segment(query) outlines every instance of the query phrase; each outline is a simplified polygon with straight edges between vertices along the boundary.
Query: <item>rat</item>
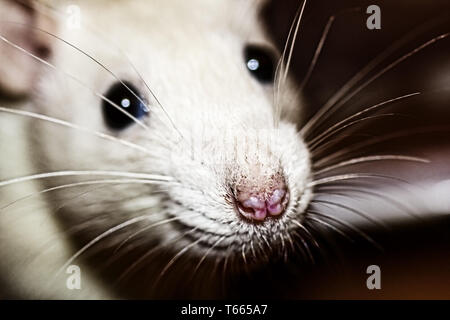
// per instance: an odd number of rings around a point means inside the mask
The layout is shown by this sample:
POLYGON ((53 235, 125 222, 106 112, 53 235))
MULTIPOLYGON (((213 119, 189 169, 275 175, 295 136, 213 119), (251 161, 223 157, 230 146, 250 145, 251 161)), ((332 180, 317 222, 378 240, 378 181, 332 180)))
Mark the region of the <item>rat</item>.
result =
MULTIPOLYGON (((87 245, 92 238, 118 226, 117 234, 99 241, 100 249, 91 247, 100 257, 107 252, 124 257, 159 246, 163 252, 174 256, 162 271, 156 272, 157 263, 150 267, 144 266, 155 257, 147 252, 127 267, 120 277, 147 269, 156 274, 162 283, 178 268, 176 259, 190 257, 189 264, 200 273, 210 261, 218 264, 234 260, 250 269, 265 259, 288 254, 277 249, 293 241, 292 229, 297 228, 312 193, 308 183, 311 178, 309 153, 297 130, 299 106, 291 101, 297 97, 289 77, 281 78, 276 87, 277 65, 281 55, 271 42, 258 18, 260 2, 233 1, 224 3, 171 1, 133 1, 126 2, 77 1, 83 23, 105 31, 118 47, 82 30, 72 29, 61 23, 52 25, 53 29, 37 26, 31 33, 40 35, 47 56, 20 46, 13 37, 8 39, 16 54, 35 59, 41 73, 33 90, 34 97, 25 111, 66 122, 83 130, 78 130, 35 118, 29 122, 29 150, 33 169, 51 174, 46 178, 31 179, 46 189, 56 188, 42 195, 49 204, 47 213, 57 220, 55 228, 63 230, 73 253, 90 255, 87 245), (79 188, 90 190, 81 196, 79 188)), ((148 286, 141 290, 151 298, 155 293, 148 286)), ((33 18, 43 13, 32 11, 33 18)))
MULTIPOLYGON (((226 297, 227 281, 264 268, 298 253, 308 256, 316 243, 305 223, 316 185, 353 176, 314 178, 310 149, 298 128, 302 115, 302 99, 288 71, 292 45, 279 52, 258 17, 264 1, 183 1, 179 0, 75 1, 83 28, 70 27, 60 8, 44 1, 20 2, 5 0, 1 3, 22 13, 22 21, 10 27, 0 36, 14 67, 16 55, 35 63, 24 68, 18 90, 32 92, 30 103, 1 110, 9 116, 2 121, 19 135, 17 145, 9 146, 12 163, 3 165, 1 188, 25 194, 26 201, 34 201, 29 209, 13 201, 2 207, 2 245, 4 280, 18 297, 75 298, 226 297), (74 264, 82 271, 82 290, 68 290, 66 281, 74 264)), ((305 4, 298 13, 290 35, 295 35, 305 4)))

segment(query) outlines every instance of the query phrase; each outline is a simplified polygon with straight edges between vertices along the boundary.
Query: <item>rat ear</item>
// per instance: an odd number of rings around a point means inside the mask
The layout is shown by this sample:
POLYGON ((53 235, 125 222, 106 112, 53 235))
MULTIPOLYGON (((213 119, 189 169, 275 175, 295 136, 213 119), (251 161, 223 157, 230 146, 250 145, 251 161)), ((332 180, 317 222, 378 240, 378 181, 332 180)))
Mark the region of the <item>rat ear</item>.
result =
POLYGON ((43 59, 47 59, 51 54, 51 39, 42 32, 36 31, 36 27, 51 32, 55 27, 55 21, 38 10, 39 2, 36 0, 0 0, 0 97, 15 98, 26 97, 31 91, 40 73, 43 69, 42 63, 19 50, 7 42, 8 41, 43 59))

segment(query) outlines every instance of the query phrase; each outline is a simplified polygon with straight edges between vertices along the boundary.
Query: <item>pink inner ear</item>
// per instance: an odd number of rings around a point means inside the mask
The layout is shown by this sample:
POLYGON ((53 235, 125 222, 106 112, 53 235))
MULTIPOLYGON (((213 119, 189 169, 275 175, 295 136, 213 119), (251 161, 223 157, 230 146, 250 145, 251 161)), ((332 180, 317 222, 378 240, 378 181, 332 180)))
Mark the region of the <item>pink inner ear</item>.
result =
POLYGON ((0 38, 0 51, 2 54, 2 63, 0 63, 0 95, 13 97, 16 96, 26 96, 32 89, 42 67, 42 64, 5 41, 6 40, 22 48, 28 52, 41 58, 46 59, 51 55, 51 44, 52 38, 43 32, 36 31, 37 28, 53 33, 57 24, 52 19, 39 13, 34 7, 36 3, 27 1, 24 3, 17 1, 0 1, 0 22, 0 36, 5 39, 0 38))

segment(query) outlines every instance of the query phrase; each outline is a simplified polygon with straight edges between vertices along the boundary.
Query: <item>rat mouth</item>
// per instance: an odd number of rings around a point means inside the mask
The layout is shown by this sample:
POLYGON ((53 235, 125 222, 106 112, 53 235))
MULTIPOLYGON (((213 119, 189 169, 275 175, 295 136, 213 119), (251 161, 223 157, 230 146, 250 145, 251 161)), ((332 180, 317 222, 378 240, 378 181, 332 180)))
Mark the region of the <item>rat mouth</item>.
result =
MULTIPOLYGON (((189 250, 194 256, 202 257, 205 253, 209 257, 229 257, 233 256, 239 259, 244 255, 251 257, 255 262, 259 261, 264 257, 275 255, 279 247, 279 243, 284 242, 281 238, 285 239, 289 238, 293 224, 289 221, 296 218, 292 213, 297 210, 297 197, 290 193, 287 193, 281 198, 280 205, 286 213, 275 215, 269 215, 262 221, 251 219, 247 219, 244 215, 250 209, 241 206, 237 203, 230 203, 235 214, 235 218, 230 219, 230 223, 217 220, 210 217, 205 213, 188 207, 179 201, 174 201, 177 207, 192 212, 198 213, 199 220, 196 221, 190 218, 182 219, 177 219, 171 222, 171 226, 178 236, 183 239, 185 246, 192 248, 189 250), (203 226, 215 224, 213 228, 203 226)), ((169 217, 178 217, 173 212, 169 217)))

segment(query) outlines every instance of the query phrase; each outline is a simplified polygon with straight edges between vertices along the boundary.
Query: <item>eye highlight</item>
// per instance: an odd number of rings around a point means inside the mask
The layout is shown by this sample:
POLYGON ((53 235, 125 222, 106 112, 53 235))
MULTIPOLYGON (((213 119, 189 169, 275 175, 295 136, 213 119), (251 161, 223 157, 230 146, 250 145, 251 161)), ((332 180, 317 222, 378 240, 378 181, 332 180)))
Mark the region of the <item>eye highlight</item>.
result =
POLYGON ((128 113, 128 115, 106 101, 102 101, 102 106, 103 116, 106 123, 111 129, 118 130, 124 129, 135 121, 129 116, 130 115, 138 119, 140 119, 148 113, 148 110, 145 105, 140 101, 142 100, 140 93, 135 86, 128 82, 124 81, 122 85, 121 81, 113 84, 104 95, 109 100, 118 106, 124 111, 128 113))
POLYGON ((248 45, 244 50, 244 57, 247 68, 252 75, 258 80, 263 83, 271 83, 274 81, 275 71, 275 64, 276 66, 275 58, 272 52, 269 48, 262 46, 252 45, 248 45))

